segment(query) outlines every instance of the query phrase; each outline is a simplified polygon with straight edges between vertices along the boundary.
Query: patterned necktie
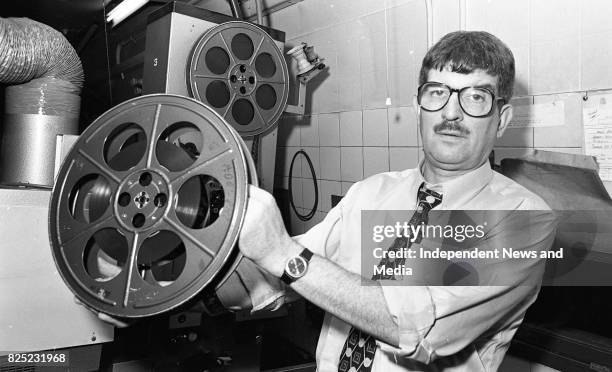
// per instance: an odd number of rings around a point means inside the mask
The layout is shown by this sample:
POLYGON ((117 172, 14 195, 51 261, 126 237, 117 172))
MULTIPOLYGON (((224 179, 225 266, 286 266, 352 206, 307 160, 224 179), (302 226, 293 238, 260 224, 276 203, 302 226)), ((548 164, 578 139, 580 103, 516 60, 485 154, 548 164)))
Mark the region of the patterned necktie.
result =
MULTIPOLYGON (((338 372, 367 372, 371 371, 373 361, 376 350, 376 341, 372 336, 353 327, 352 326, 341 353, 338 368, 338 372)), ((424 182, 420 185, 417 197, 417 208, 409 223, 410 225, 427 224, 429 211, 434 208, 442 202, 442 194, 426 189, 424 182)), ((421 242, 422 236, 417 236, 412 239, 409 237, 397 237, 387 251, 398 251, 405 248, 410 248, 413 241, 417 243, 421 242)), ((405 263, 405 258, 383 258, 379 265, 394 268, 405 263)), ((396 280, 395 275, 375 274, 371 280, 396 280)))

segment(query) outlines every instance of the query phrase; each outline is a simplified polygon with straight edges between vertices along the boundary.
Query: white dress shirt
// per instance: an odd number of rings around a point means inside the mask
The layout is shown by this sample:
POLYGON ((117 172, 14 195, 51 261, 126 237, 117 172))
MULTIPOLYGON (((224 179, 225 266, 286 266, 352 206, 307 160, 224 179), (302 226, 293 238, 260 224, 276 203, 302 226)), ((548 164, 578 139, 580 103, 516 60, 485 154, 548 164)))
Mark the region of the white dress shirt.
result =
MULTIPOLYGON (((499 366, 512 338, 528 307, 536 300, 539 285, 524 285, 527 276, 534 274, 528 268, 518 267, 514 285, 496 286, 382 286, 387 307, 398 327, 400 340, 398 349, 379 341, 372 369, 379 372, 408 371, 495 371, 499 366)), ((351 272, 360 273, 361 210, 415 210, 418 187, 425 181, 419 168, 397 172, 389 172, 375 175, 353 185, 338 205, 331 210, 323 221, 295 239, 315 253, 328 258, 351 272)), ((477 169, 447 182, 431 186, 443 194, 443 201, 435 210, 530 210, 543 211, 537 219, 529 221, 530 234, 521 237, 518 248, 548 250, 555 236, 556 221, 547 204, 539 197, 508 178, 493 171, 487 162, 477 169)), ((326 314, 317 347, 316 359, 319 371, 337 371, 340 354, 351 326, 333 315, 326 314)))

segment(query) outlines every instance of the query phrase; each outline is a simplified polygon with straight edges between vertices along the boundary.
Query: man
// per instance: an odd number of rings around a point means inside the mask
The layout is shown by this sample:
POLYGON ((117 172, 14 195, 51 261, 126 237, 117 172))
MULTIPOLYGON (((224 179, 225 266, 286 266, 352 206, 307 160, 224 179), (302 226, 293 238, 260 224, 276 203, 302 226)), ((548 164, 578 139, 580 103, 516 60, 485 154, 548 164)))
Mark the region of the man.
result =
MULTIPOLYGON (((319 371, 412 371, 429 370, 462 371, 494 371, 499 367, 510 341, 530 304, 535 300, 539 288, 527 279, 534 274, 532 267, 518 263, 512 285, 480 287, 438 286, 383 286, 360 275, 361 210, 382 209, 422 210, 423 206, 445 210, 544 210, 529 222, 530 234, 516 234, 515 248, 540 251, 549 249, 554 237, 555 219, 544 201, 513 181, 491 170, 488 158, 496 139, 502 136, 512 116, 511 98, 514 80, 514 60, 511 52, 499 39, 487 33, 457 31, 443 37, 425 56, 420 73, 418 96, 414 103, 418 110, 420 130, 425 157, 418 168, 376 175, 355 184, 337 206, 331 210, 324 220, 295 241, 287 234, 273 198, 264 191, 251 187, 248 207, 240 238, 240 250, 263 269, 287 282, 292 289, 327 312, 317 348, 317 363, 319 371), (416 198, 426 192, 428 204, 416 198)), ((504 239, 514 239, 509 232, 504 239)), ((526 224, 515 218, 513 223, 526 224)))

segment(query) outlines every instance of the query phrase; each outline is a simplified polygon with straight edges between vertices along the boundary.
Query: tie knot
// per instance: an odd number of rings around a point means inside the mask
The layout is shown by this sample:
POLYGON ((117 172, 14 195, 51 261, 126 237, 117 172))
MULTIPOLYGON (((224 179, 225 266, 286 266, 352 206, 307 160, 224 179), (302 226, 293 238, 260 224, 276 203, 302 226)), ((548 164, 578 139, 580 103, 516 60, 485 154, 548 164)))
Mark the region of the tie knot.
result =
POLYGON ((431 210, 437 206, 442 202, 442 194, 436 192, 425 187, 424 181, 419 188, 417 199, 417 208, 419 209, 423 208, 427 210, 431 210))

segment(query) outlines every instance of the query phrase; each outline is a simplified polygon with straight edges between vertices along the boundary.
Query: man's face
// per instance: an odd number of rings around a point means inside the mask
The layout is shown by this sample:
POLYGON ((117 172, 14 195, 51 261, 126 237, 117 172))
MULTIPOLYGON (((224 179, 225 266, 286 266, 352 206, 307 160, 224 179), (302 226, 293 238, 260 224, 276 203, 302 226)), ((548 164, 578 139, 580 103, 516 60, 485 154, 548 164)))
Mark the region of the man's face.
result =
MULTIPOLYGON (((447 171, 468 171, 479 167, 487 158, 494 145, 496 138, 500 138, 512 116, 512 110, 510 105, 505 105, 500 111, 498 103, 494 102, 493 112, 489 116, 478 118, 471 117, 464 112, 460 106, 457 92, 452 94, 447 104, 440 111, 430 112, 419 109, 421 138, 422 138, 426 166, 430 166, 447 171)), ((436 82, 445 84, 454 89, 460 89, 466 87, 489 87, 498 98, 498 79, 481 70, 477 70, 469 74, 461 74, 444 69, 440 71, 433 69, 428 72, 428 82, 436 82)))

